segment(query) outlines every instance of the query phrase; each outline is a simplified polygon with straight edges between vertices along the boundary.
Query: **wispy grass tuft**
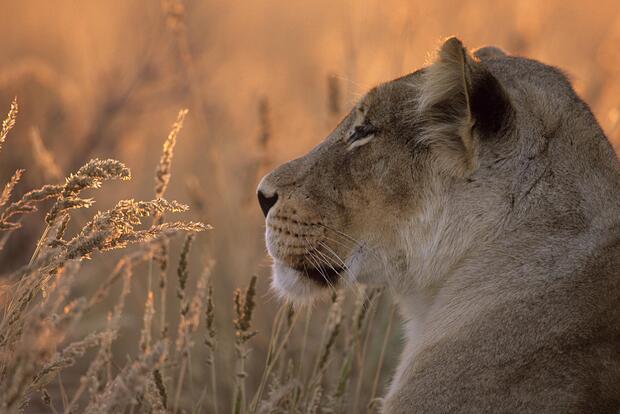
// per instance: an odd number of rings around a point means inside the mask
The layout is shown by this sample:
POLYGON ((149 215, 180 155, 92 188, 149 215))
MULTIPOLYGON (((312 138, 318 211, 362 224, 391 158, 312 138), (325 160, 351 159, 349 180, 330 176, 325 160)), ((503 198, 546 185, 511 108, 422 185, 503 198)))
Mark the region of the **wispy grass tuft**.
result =
POLYGON ((11 102, 9 111, 6 117, 2 123, 2 127, 0 131, 0 150, 6 139, 8 134, 15 124, 18 112, 17 98, 13 98, 15 99, 11 102))
MULTIPOLYGON (((41 223, 44 230, 29 262, 5 277, 0 294, 0 412, 14 413, 26 411, 31 404, 54 413, 97 413, 120 412, 140 413, 221 412, 224 408, 238 414, 345 412, 351 408, 368 404, 358 380, 354 394, 349 390, 352 377, 376 367, 371 395, 376 395, 389 331, 382 345, 380 361, 375 365, 365 365, 371 347, 369 325, 375 314, 377 290, 361 290, 350 310, 343 292, 335 292, 321 330, 313 333, 310 308, 306 313, 301 350, 295 335, 300 310, 284 303, 276 313, 267 340, 253 340, 261 323, 254 318, 260 310, 258 276, 251 276, 247 288, 234 290, 232 310, 219 307, 211 271, 215 262, 208 256, 193 258, 206 250, 196 234, 212 228, 204 223, 189 221, 164 221, 164 216, 188 211, 187 205, 164 198, 169 185, 174 148, 187 111, 182 110, 166 139, 156 172, 154 200, 140 201, 130 199, 118 201, 112 208, 96 212, 74 229, 68 225, 76 210, 92 207, 99 192, 86 198, 81 195, 85 189, 99 189, 106 180, 130 180, 131 172, 122 162, 111 159, 93 159, 60 183, 43 185, 16 198, 14 190, 25 172, 19 168, 7 181, 0 196, 0 250, 8 235, 21 227, 23 217, 38 210, 45 201, 54 201, 41 223), (95 260, 112 250, 120 251, 116 264, 86 289, 81 282, 92 276, 92 267, 81 265, 85 260, 95 260), (168 291, 169 253, 178 251, 171 238, 184 234, 178 257, 176 295, 168 291), (118 350, 126 340, 128 327, 135 328, 136 341, 122 364, 118 350), (136 308, 125 305, 133 295, 140 295, 142 317, 125 317, 136 308), (250 353, 265 346, 263 368, 255 379, 255 360, 250 353), (159 290, 152 288, 152 268, 159 272, 159 290), (147 266, 146 289, 133 289, 142 283, 140 275, 147 266), (167 295, 178 302, 178 308, 165 309, 167 295), (198 331, 203 332, 204 347, 194 347, 198 331), (220 323, 232 313, 233 325, 220 323), (177 329, 167 330, 173 320, 177 329), (100 323, 98 315, 108 315, 100 323)), ((261 145, 265 150, 272 134, 266 100, 261 110, 261 145)), ((5 135, 13 127, 17 110, 16 103, 2 127, 5 135)), ((42 170, 51 169, 51 153, 36 162, 42 170)), ((200 206, 208 202, 206 192, 201 192, 200 206)), ((55 169, 46 177, 57 180, 55 169)), ((196 179, 193 192, 201 190, 196 179)))
POLYGON ((40 132, 38 128, 32 127, 29 134, 29 140, 32 148, 34 160, 45 179, 57 181, 62 178, 61 168, 56 162, 53 156, 43 143, 40 132))
POLYGON ((155 187, 155 198, 162 198, 170 182, 172 160, 178 135, 181 130, 188 111, 186 108, 179 111, 179 112, 176 120, 164 143, 163 150, 160 160, 156 170, 155 187))
POLYGON ((233 413, 241 413, 246 411, 246 399, 245 378, 248 376, 245 367, 249 352, 245 345, 257 332, 251 329, 252 316, 255 306, 256 285, 257 277, 253 275, 248 286, 244 294, 240 289, 236 289, 234 293, 234 311, 236 316, 233 322, 235 329, 235 347, 237 359, 237 364, 235 376, 235 388, 233 396, 233 413))

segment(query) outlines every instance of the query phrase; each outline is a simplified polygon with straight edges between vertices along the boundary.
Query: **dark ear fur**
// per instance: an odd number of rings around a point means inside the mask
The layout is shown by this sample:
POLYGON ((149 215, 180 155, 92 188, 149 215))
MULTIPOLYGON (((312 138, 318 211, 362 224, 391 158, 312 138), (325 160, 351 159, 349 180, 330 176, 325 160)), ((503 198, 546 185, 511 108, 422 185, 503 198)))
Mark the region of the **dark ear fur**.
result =
POLYGON ((437 59, 423 74, 417 105, 417 111, 423 130, 422 139, 442 145, 452 151, 461 152, 451 156, 458 156, 465 164, 467 171, 475 167, 476 146, 480 144, 477 139, 492 139, 510 119, 512 109, 508 95, 494 76, 485 68, 484 64, 469 54, 457 38, 453 37, 445 41, 439 51, 437 59))
POLYGON ((472 115, 475 121, 474 127, 480 134, 483 139, 492 139, 510 120, 512 113, 512 107, 508 96, 503 88, 496 78, 484 68, 473 75, 472 83, 471 100, 470 104, 472 115))

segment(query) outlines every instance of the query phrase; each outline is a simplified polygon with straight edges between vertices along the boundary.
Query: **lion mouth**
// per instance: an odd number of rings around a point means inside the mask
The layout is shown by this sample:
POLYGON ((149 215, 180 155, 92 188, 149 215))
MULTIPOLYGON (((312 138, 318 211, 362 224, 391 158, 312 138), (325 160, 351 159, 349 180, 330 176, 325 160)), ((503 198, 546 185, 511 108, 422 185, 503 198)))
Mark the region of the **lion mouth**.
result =
POLYGON ((344 269, 338 266, 326 266, 314 267, 303 266, 299 267, 293 267, 294 270, 309 278, 311 280, 317 284, 324 287, 334 286, 338 281, 340 275, 344 269))

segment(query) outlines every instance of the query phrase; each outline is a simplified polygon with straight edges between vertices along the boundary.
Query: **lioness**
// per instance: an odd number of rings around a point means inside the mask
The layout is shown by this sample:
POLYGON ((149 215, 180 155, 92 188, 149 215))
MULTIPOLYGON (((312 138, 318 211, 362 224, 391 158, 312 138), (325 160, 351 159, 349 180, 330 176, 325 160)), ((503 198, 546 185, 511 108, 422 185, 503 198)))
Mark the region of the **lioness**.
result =
POLYGON ((266 217, 266 244, 273 261, 273 289, 296 301, 314 297, 344 281, 386 285, 395 297, 405 322, 406 345, 383 406, 384 413, 524 413, 617 413, 620 407, 620 169, 613 150, 586 104, 576 95, 566 77, 558 69, 524 58, 509 56, 497 48, 485 47, 470 55, 457 38, 447 39, 432 65, 372 89, 321 144, 302 157, 282 165, 263 178, 258 188, 259 203, 266 217))

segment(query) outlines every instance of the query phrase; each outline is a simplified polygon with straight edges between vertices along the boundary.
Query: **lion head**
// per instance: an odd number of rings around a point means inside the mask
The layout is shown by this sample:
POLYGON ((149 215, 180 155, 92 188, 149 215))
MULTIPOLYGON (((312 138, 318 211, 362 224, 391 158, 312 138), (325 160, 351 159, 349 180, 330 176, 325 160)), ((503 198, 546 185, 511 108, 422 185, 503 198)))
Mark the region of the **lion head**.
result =
POLYGON ((527 209, 526 201, 542 170, 538 155, 546 151, 543 139, 557 129, 562 105, 574 107, 576 98, 564 76, 556 69, 530 60, 508 56, 498 49, 486 47, 470 55, 457 38, 449 38, 440 49, 437 59, 429 66, 371 89, 327 137, 306 155, 282 165, 264 177, 258 187, 258 199, 266 220, 266 244, 273 261, 273 288, 291 299, 311 298, 333 286, 359 282, 389 286, 396 294, 403 294, 431 285, 465 259, 466 253, 498 237, 498 229, 527 209), (551 98, 557 103, 551 108, 546 104, 551 98))

